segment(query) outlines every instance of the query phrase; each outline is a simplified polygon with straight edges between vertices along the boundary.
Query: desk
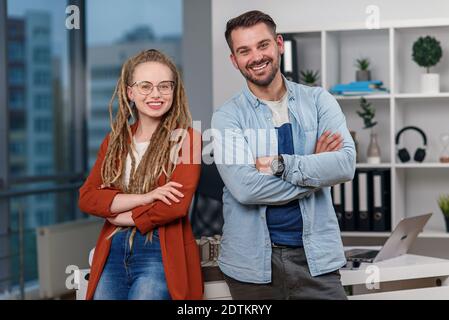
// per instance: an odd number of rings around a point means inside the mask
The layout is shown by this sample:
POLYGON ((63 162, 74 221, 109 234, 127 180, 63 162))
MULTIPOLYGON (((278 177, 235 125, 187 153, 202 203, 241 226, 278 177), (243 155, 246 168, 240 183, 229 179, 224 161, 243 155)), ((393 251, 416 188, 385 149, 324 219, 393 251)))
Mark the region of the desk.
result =
MULTIPOLYGON (((449 300, 449 260, 408 254, 402 256, 372 264, 368 263, 363 263, 357 270, 344 269, 340 269, 342 286, 349 287, 352 294, 347 296, 349 300, 362 300, 387 299, 396 300, 417 299, 421 300, 430 299, 440 299, 449 300)), ((231 299, 229 289, 224 280, 216 279, 211 279, 208 282, 206 276, 204 299, 231 299)), ((380 249, 380 247, 348 247, 344 249, 360 248, 361 249, 380 249)))
MULTIPOLYGON (((364 263, 356 270, 340 269, 342 285, 352 288, 352 294, 347 297, 351 300, 363 300, 386 299, 396 300, 417 299, 440 299, 449 300, 449 260, 415 255, 408 254, 373 264, 364 263), (367 281, 373 288, 369 290, 366 285, 367 281), (377 290, 373 280, 379 281, 377 290)), ((205 286, 204 298, 210 300, 223 300, 232 299, 227 285, 217 265, 212 263, 203 267, 205 286)), ((80 275, 75 278, 81 280, 77 294, 77 299, 82 299, 88 282, 83 279, 88 270, 80 270, 80 275)), ((367 248, 365 247, 350 247, 354 248, 367 248)))
MULTIPOLYGON (((363 263, 357 270, 340 269, 342 285, 352 287, 352 295, 347 297, 352 300, 373 299, 449 299, 449 260, 415 255, 409 254, 401 256, 372 264, 368 263, 363 263), (373 282, 377 281, 377 285, 373 282)), ((350 247, 353 248, 368 248, 366 247, 350 247)))

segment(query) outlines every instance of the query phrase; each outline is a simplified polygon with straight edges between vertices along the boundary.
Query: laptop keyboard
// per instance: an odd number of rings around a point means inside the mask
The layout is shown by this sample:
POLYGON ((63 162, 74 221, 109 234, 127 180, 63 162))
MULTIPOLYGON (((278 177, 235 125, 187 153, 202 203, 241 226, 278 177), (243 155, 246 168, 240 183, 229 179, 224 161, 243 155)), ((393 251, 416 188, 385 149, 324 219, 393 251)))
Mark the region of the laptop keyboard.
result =
POLYGON ((361 259, 374 259, 377 255, 379 252, 379 250, 370 250, 356 249, 355 249, 345 252, 345 254, 347 258, 356 259, 360 258, 361 259))

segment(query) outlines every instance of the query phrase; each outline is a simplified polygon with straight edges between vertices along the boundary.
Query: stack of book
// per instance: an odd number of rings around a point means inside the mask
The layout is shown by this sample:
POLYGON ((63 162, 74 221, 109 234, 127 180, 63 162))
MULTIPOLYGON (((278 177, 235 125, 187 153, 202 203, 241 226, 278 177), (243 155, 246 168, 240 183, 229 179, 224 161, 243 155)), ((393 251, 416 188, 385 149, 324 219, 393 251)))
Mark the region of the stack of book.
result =
POLYGON ((332 87, 329 91, 333 94, 340 95, 360 95, 375 94, 384 93, 388 92, 386 88, 383 87, 383 82, 379 80, 374 80, 372 81, 359 81, 351 82, 348 84, 338 84, 332 87))

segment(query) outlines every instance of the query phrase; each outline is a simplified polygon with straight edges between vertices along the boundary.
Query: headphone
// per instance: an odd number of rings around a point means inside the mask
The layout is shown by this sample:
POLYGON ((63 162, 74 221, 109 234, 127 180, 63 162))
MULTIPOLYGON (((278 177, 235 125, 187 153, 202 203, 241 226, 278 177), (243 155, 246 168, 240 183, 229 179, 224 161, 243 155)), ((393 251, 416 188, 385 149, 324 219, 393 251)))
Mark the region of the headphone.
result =
MULTIPOLYGON (((414 155, 414 160, 417 162, 422 162, 424 159, 426 155, 427 138, 424 132, 420 129, 416 127, 412 126, 407 126, 402 129, 397 133, 395 143, 396 143, 396 147, 398 147, 401 134, 406 131, 411 130, 418 132, 422 137, 423 138, 424 146, 423 148, 417 148, 414 155)), ((400 150, 399 148, 397 155, 401 162, 406 162, 410 161, 411 158, 409 153, 407 149, 405 148, 401 148, 400 150)))

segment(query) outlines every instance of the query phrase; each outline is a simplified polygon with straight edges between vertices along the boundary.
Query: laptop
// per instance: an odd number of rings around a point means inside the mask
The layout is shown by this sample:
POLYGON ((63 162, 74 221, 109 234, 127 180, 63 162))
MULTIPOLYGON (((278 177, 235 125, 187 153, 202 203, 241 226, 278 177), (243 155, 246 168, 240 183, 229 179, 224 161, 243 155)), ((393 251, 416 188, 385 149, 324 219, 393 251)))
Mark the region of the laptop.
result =
POLYGON ((428 214, 402 219, 380 250, 362 249, 351 249, 345 251, 345 255, 348 262, 360 264, 362 262, 374 263, 393 258, 407 253, 411 246, 430 218, 433 213, 428 213, 428 214))

